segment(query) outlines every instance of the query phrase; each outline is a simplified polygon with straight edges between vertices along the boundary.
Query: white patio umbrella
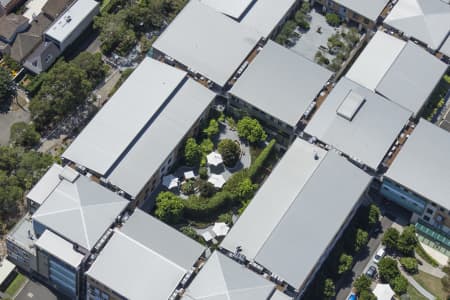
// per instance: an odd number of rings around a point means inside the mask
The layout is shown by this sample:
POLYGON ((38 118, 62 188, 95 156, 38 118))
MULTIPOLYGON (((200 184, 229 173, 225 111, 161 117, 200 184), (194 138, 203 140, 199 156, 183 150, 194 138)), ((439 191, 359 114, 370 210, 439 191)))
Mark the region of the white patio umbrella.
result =
POLYGON ((217 222, 219 223, 215 223, 212 229, 212 230, 216 235, 217 236, 224 236, 228 233, 229 229, 229 226, 222 222, 217 222))
POLYGON ((222 187, 225 183, 226 182, 223 176, 221 175, 216 174, 212 174, 207 181, 214 185, 214 187, 218 188, 222 188, 222 187))
POLYGON ((201 234, 201 235, 204 239, 207 242, 211 241, 215 236, 213 236, 213 235, 210 231, 206 231, 201 234))
POLYGON ((179 179, 173 175, 171 174, 168 175, 163 177, 163 179, 162 184, 169 189, 171 189, 177 187, 178 187, 179 181, 179 179))
POLYGON ((195 175, 193 171, 186 171, 188 172, 184 172, 184 178, 187 180, 195 178, 195 175))
POLYGON ((216 167, 223 163, 223 161, 222 157, 219 153, 215 152, 211 152, 211 153, 207 155, 207 163, 210 165, 216 166, 216 167))
POLYGON ((377 299, 382 300, 390 300, 394 297, 395 293, 388 284, 377 284, 377 285, 373 291, 373 292, 377 298, 377 299))

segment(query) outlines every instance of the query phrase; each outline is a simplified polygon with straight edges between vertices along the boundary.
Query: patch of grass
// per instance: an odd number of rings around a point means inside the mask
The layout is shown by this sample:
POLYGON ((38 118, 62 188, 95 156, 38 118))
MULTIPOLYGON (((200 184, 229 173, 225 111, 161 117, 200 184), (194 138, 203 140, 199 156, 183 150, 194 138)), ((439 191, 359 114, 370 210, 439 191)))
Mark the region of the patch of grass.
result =
POLYGON ((27 279, 25 276, 19 273, 16 277, 11 283, 6 290, 5 293, 12 297, 17 293, 20 288, 24 285, 27 279))
POLYGON ((416 247, 415 252, 425 261, 431 265, 435 267, 437 267, 439 266, 438 262, 429 255, 419 243, 416 247))
POLYGON ((411 285, 409 285, 407 289, 407 293, 410 297, 411 300, 427 300, 427 298, 422 295, 411 285))
POLYGON ((447 296, 447 294, 444 290, 440 278, 435 277, 427 273, 420 271, 418 271, 420 272, 412 277, 424 288, 440 300, 445 300, 447 296))

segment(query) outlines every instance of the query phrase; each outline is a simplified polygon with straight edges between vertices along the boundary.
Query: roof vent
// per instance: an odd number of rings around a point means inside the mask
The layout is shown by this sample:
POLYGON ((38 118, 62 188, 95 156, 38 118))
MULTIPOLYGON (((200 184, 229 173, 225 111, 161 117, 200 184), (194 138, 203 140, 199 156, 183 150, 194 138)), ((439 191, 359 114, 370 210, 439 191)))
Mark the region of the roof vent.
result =
POLYGON ((365 98, 356 92, 352 90, 350 90, 336 111, 338 115, 345 119, 349 121, 353 121, 352 120, 365 101, 365 98))
POLYGON ((71 22, 72 19, 70 15, 66 15, 68 16, 65 16, 65 20, 67 23, 71 22))

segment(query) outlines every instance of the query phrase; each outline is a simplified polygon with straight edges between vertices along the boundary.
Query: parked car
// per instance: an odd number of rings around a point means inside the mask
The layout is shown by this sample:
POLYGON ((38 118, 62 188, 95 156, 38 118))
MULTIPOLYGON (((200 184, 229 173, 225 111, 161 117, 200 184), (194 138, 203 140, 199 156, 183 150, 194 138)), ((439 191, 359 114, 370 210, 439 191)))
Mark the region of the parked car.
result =
POLYGON ((377 271, 376 267, 373 265, 371 265, 368 269, 365 274, 370 278, 374 279, 376 277, 377 271))
POLYGON ((376 253, 373 259, 373 262, 377 264, 379 263, 381 259, 385 256, 386 252, 384 247, 383 247, 379 249, 376 253))
POLYGON ((348 300, 357 300, 357 297, 355 293, 353 292, 352 292, 347 299, 348 300))

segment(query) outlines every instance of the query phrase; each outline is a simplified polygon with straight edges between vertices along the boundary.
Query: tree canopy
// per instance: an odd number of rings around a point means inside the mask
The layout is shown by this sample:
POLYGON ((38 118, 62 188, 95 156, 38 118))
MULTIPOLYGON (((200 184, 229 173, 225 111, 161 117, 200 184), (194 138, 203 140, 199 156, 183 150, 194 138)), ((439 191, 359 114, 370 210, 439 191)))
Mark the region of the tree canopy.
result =
POLYGON ((386 248, 390 250, 394 250, 397 248, 397 244, 399 239, 400 234, 398 230, 392 227, 389 227, 385 232, 382 238, 382 244, 386 246, 386 248))
POLYGON ((17 122, 12 125, 10 131, 10 144, 18 146, 22 146, 26 148, 31 148, 37 145, 40 141, 41 136, 36 130, 34 124, 28 124, 24 122, 17 122))
POLYGON ((169 224, 174 224, 178 223, 181 219, 183 215, 184 208, 184 204, 183 199, 170 192, 162 192, 158 194, 156 201, 156 205, 155 216, 161 220, 169 224))
POLYGON ((410 226, 405 227, 399 238, 397 245, 397 249, 402 253, 405 255, 411 255, 413 252, 418 243, 418 240, 416 234, 414 225, 410 225, 410 226))
POLYGON ((195 166, 200 163, 200 160, 202 156, 201 148, 196 142, 194 138, 189 138, 186 142, 186 144, 184 150, 184 156, 186 164, 190 166, 195 166))
POLYGON ((6 102, 16 95, 16 85, 15 85, 9 72, 5 69, 1 67, 0 68, 0 105, 4 102, 6 102))
POLYGON ((208 138, 210 138, 215 135, 219 133, 219 124, 215 119, 211 119, 207 128, 204 129, 203 132, 204 133, 206 134, 208 138))
POLYGON ((380 260, 380 261, 378 265, 379 274, 381 281, 385 283, 389 283, 395 278, 400 275, 400 271, 398 269, 396 260, 389 257, 385 257, 380 260))
POLYGON ((224 139, 219 142, 218 147, 218 151, 221 155, 223 160, 224 165, 228 167, 232 167, 235 166, 239 159, 241 151, 240 146, 234 141, 230 139, 224 139))
POLYGON ((251 143, 255 143, 266 140, 267 136, 266 132, 264 130, 258 120, 249 117, 245 117, 238 121, 237 128, 238 133, 239 137, 243 138, 247 140, 251 143))

